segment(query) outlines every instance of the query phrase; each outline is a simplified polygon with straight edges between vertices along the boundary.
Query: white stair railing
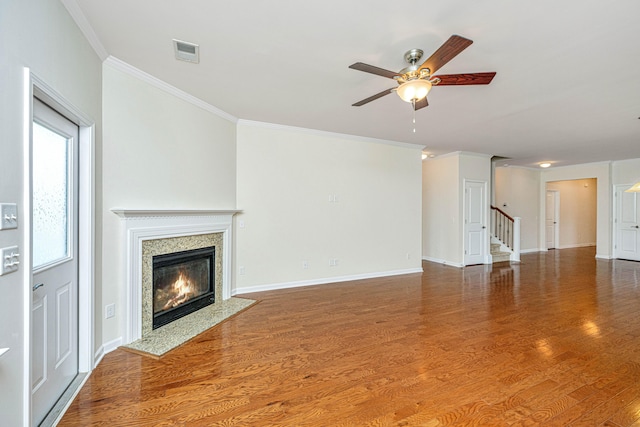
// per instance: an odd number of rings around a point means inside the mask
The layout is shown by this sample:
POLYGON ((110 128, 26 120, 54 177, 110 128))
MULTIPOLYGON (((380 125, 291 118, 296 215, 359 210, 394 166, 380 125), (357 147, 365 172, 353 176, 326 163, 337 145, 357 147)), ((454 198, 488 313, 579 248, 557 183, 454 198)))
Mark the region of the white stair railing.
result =
POLYGON ((510 261, 520 261, 520 218, 510 216, 500 209, 494 206, 491 206, 491 234, 505 246, 506 246, 511 253, 510 261))

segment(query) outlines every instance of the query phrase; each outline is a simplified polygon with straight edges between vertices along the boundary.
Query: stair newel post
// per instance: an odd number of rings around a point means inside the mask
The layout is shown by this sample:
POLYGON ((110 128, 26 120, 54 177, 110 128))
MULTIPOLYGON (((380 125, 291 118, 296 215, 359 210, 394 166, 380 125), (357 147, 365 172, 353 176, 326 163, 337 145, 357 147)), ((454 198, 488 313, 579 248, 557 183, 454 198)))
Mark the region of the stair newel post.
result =
POLYGON ((513 261, 520 261, 520 238, 521 230, 520 232, 521 218, 519 217, 514 217, 513 226, 513 251, 511 259, 513 261))

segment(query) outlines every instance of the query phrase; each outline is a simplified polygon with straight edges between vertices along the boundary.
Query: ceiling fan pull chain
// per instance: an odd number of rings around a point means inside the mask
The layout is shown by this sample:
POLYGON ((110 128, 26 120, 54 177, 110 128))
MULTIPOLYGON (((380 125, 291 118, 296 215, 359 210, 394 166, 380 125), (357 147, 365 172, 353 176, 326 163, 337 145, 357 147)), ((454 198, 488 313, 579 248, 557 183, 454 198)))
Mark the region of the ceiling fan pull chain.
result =
POLYGON ((414 134, 416 132, 415 125, 416 121, 415 120, 415 110, 416 112, 415 106, 416 100, 414 99, 412 100, 413 112, 413 130, 414 134))

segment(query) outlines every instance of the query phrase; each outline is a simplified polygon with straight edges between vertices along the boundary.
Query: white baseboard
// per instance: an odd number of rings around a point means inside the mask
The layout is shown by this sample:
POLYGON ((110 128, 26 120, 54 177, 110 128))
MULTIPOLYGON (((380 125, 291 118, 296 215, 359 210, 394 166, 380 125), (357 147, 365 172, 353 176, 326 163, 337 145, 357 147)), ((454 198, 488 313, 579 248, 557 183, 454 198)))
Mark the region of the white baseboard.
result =
POLYGON ((287 282, 268 284, 238 288, 234 290, 234 295, 249 293, 292 288, 318 285, 332 283, 384 277, 394 276, 408 274, 419 273, 423 272, 422 268, 413 268, 415 269, 395 270, 383 272, 342 276, 330 277, 319 279, 287 282))
POLYGON ((595 258, 598 259, 608 260, 615 259, 615 257, 613 256, 606 255, 602 255, 596 254, 595 258))
POLYGON ((533 249, 529 249, 521 250, 520 252, 521 254, 532 253, 542 252, 546 252, 549 251, 545 248, 531 248, 533 249))
MULTIPOLYGON (((585 247, 596 246, 596 244, 594 243, 587 243, 589 244, 569 245, 563 246, 553 249, 565 249, 572 248, 585 247)), ((521 254, 532 253, 543 252, 547 252, 550 250, 546 248, 532 248, 534 249, 529 249, 521 250, 520 252, 521 254)))
POLYGON ((582 244, 561 245, 556 249, 561 249, 576 248, 585 247, 596 246, 596 243, 584 243, 582 244))
POLYGON ((101 346, 96 352, 94 356, 94 361, 93 363, 94 369, 96 368, 104 356, 105 355, 104 350, 104 346, 101 346))
POLYGON ((106 354, 116 349, 122 345, 122 336, 113 340, 103 344, 96 352, 94 356, 94 369, 106 354))
POLYGON ((464 267, 465 266, 461 263, 455 263, 440 259, 424 256, 421 258, 426 261, 447 265, 460 268, 464 267))

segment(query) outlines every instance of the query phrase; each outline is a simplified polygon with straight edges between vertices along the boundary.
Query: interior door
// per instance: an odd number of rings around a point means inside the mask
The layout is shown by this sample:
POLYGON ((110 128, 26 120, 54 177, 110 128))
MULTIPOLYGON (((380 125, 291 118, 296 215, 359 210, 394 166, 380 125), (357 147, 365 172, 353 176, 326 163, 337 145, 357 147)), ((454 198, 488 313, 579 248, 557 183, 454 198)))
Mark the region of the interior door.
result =
POLYGON ((624 191, 631 186, 616 186, 616 245, 615 253, 618 258, 640 261, 640 200, 639 193, 628 193, 624 191))
POLYGON ((32 235, 33 285, 31 342, 32 346, 31 368, 32 380, 32 422, 37 426, 44 419, 78 373, 78 256, 77 252, 78 230, 77 220, 78 168, 78 127, 35 98, 32 137, 32 164, 31 168, 32 190, 32 235))
POLYGON ((558 228, 558 203, 559 193, 556 191, 549 190, 546 192, 545 217, 545 225, 546 247, 548 249, 553 249, 557 248, 558 228))
POLYGON ((465 229, 465 244, 464 265, 481 264, 485 262, 488 246, 487 240, 486 217, 487 204, 486 199, 486 182, 476 181, 465 181, 465 217, 464 221, 465 229))

